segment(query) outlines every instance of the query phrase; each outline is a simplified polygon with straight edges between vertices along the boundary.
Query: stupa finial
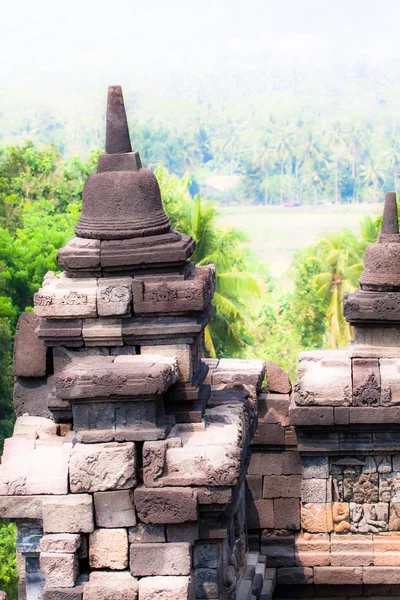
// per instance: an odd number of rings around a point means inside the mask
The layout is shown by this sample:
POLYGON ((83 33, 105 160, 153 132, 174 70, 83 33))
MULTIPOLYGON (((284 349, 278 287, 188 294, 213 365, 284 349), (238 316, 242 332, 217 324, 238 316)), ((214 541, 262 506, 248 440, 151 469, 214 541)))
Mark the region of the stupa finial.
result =
POLYGON ((387 192, 385 198, 384 209, 382 221, 381 233, 386 234, 399 234, 398 216, 396 192, 387 192))
POLYGON ((108 86, 108 92, 106 126, 106 154, 131 153, 132 149, 127 119, 121 86, 108 86))

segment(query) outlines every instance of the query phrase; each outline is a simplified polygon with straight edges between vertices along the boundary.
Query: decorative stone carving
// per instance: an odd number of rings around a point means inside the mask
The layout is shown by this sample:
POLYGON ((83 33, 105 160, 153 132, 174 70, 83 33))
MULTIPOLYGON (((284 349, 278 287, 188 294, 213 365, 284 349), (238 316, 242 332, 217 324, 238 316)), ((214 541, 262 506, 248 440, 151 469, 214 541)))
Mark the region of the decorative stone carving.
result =
POLYGON ((68 278, 64 274, 57 276, 50 271, 46 276, 41 289, 34 296, 35 315, 48 318, 77 317, 93 317, 97 316, 96 302, 97 282, 96 278, 68 278))
POLYGON ((333 525, 335 533, 346 533, 350 532, 351 528, 350 523, 350 504, 348 503, 334 502, 332 509, 333 525))
POLYGON ((374 533, 376 534, 388 530, 388 506, 386 503, 368 504, 363 504, 359 501, 361 497, 355 491, 355 502, 350 503, 350 519, 351 531, 354 533, 374 533))
POLYGON ((132 292, 132 278, 128 277, 124 278, 103 278, 98 280, 97 297, 98 316, 114 316, 118 315, 125 316, 130 316, 131 312, 132 292))
POLYGON ((304 352, 300 355, 299 374, 299 380, 295 383, 293 397, 296 404, 301 406, 316 405, 339 406, 347 406, 351 404, 352 398, 352 393, 351 362, 346 351, 337 351, 323 354, 319 351, 312 351, 308 352, 304 352))

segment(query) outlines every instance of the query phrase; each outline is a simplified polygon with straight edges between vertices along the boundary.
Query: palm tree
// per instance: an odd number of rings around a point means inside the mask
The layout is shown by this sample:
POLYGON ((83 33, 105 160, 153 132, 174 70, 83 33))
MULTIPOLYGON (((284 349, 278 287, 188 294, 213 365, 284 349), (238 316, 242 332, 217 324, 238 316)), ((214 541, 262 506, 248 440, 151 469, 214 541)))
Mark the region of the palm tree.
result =
POLYGON ((275 164, 277 156, 274 148, 269 145, 266 140, 263 145, 259 150, 256 155, 254 159, 254 165, 257 169, 259 166, 262 170, 264 175, 264 204, 268 205, 269 176, 269 169, 273 167, 275 164))
POLYGON ((360 179, 362 183, 368 187, 373 187, 373 196, 376 200, 378 193, 378 189, 383 183, 385 179, 385 175, 383 170, 379 162, 371 157, 368 157, 364 164, 361 166, 360 173, 360 179))
POLYGON ((335 121, 329 130, 325 133, 325 140, 327 145, 329 149, 332 149, 334 155, 335 167, 335 202, 339 202, 340 197, 339 186, 339 156, 345 145, 346 137, 342 130, 342 125, 340 121, 335 121))
POLYGON ((396 195, 398 194, 398 173, 400 166, 400 143, 396 138, 392 138, 391 142, 391 146, 389 151, 387 154, 386 158, 388 162, 388 168, 391 173, 393 173, 394 182, 396 195))
POLYGON ((251 297, 260 295, 260 285, 256 277, 246 270, 246 260, 242 245, 246 238, 242 233, 231 228, 218 228, 215 223, 217 212, 214 203, 203 201, 198 194, 188 205, 186 221, 182 228, 196 240, 196 248, 192 258, 196 265, 214 264, 216 268, 216 290, 213 301, 217 309, 216 316, 206 329, 205 334, 205 347, 211 357, 216 357, 217 352, 231 355, 237 353, 242 348, 249 319, 248 305, 251 297))
POLYGON ((357 240, 353 233, 347 229, 340 233, 319 238, 314 247, 315 254, 320 260, 324 270, 314 277, 314 284, 318 294, 327 301, 327 317, 329 324, 328 342, 331 348, 343 347, 351 338, 350 326, 344 318, 342 310, 344 292, 353 291, 357 284, 358 278, 362 271, 363 266, 360 260, 359 247, 357 240))
POLYGON ((291 157, 294 151, 293 138, 292 130, 288 127, 282 130, 278 135, 274 145, 276 151, 280 162, 280 204, 283 205, 283 181, 285 166, 291 157))

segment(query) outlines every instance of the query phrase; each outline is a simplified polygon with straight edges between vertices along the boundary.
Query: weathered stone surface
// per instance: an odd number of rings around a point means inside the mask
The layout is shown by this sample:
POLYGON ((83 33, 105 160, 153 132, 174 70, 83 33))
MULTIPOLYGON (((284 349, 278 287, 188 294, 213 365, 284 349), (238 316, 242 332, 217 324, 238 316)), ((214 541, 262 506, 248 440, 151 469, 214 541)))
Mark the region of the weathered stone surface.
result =
POLYGON ((301 498, 301 475, 283 476, 269 475, 271 476, 265 476, 263 480, 263 498, 301 498))
POLYGON ((138 596, 138 582, 136 578, 132 577, 128 571, 114 572, 98 571, 90 573, 89 582, 83 584, 83 600, 137 600, 138 596))
POLYGON ((177 362, 171 357, 136 355, 121 355, 116 357, 110 356, 89 357, 81 361, 72 363, 63 370, 56 378, 56 388, 58 397, 66 400, 106 397, 139 397, 143 396, 148 397, 163 394, 178 378, 177 362))
POLYGON ((284 429, 281 424, 277 423, 265 423, 259 422, 258 427, 252 441, 253 444, 258 445, 262 444, 275 445, 284 445, 285 441, 285 433, 284 429))
POLYGON ((165 442, 146 442, 143 447, 143 474, 144 484, 148 487, 188 486, 192 485, 201 486, 223 486, 234 485, 238 480, 240 473, 242 436, 240 428, 245 427, 243 407, 234 406, 229 408, 224 407, 223 415, 219 415, 218 409, 208 409, 206 423, 178 424, 171 431, 165 442), (173 439, 180 440, 178 444, 170 445, 173 439), (216 422, 210 421, 214 413, 216 422))
POLYGON ((177 344, 175 345, 171 345, 151 346, 147 345, 141 346, 141 354, 144 355, 150 354, 151 355, 158 355, 162 354, 163 356, 176 357, 178 364, 179 380, 183 382, 189 382, 192 380, 194 371, 193 350, 189 344, 177 344))
MULTIPOLYGON (((246 496, 251 500, 258 500, 262 499, 263 495, 263 477, 260 475, 246 475, 246 482, 247 485, 246 490, 246 496)), ((265 498, 272 497, 267 495, 266 495, 265 498)))
POLYGON ((301 525, 304 530, 310 533, 329 532, 333 529, 331 504, 319 503, 311 503, 307 504, 302 504, 301 511, 301 525))
POLYGON ((102 318, 90 319, 83 319, 82 335, 85 346, 123 346, 122 335, 122 320, 117 318, 103 317, 102 318))
POLYGON ((34 314, 30 312, 24 312, 19 319, 16 328, 14 346, 14 375, 24 377, 45 377, 47 364, 46 365, 47 350, 43 342, 37 335, 36 330, 40 325, 42 320, 34 314))
POLYGON ((77 554, 65 553, 47 553, 41 552, 40 557, 40 569, 46 578, 46 585, 49 587, 70 588, 74 586, 79 573, 78 561, 76 555, 77 554))
POLYGON ((82 600, 83 589, 82 585, 77 585, 72 588, 50 588, 46 586, 43 591, 43 600, 82 600))
POLYGON ((116 490, 118 491, 96 492, 94 496, 95 518, 97 527, 106 528, 111 528, 132 527, 136 525, 136 516, 133 497, 133 490, 116 490))
POLYGON ((141 486, 137 488, 134 493, 135 505, 140 521, 150 524, 183 523, 190 521, 196 521, 198 517, 197 510, 197 496, 195 492, 192 488, 182 488, 176 487, 155 489, 141 486))
POLYGON ((116 278, 107 278, 105 277, 98 280, 97 295, 97 309, 99 317, 118 316, 130 316, 132 304, 132 277, 116 278))
POLYGON ((327 502, 327 479, 304 479, 301 484, 301 498, 303 503, 323 503, 327 502))
POLYGON ((130 568, 132 575, 144 577, 148 576, 163 575, 189 575, 191 566, 190 544, 186 543, 175 543, 157 544, 130 544, 130 568))
POLYGON ((198 497, 198 503, 202 505, 217 504, 229 504, 232 499, 232 488, 228 487, 224 487, 218 486, 214 487, 208 486, 210 487, 197 487, 196 489, 198 497))
POLYGON ((41 552, 50 553, 75 553, 80 548, 82 540, 81 535, 77 534, 61 533, 63 534, 45 534, 40 541, 40 548, 41 552))
POLYGON ((89 536, 89 563, 91 568, 98 569, 108 568, 114 570, 124 570, 128 565, 128 539, 127 530, 122 527, 117 529, 97 529, 89 536))
POLYGON ((37 377, 33 378, 17 377, 15 382, 13 398, 14 400, 14 411, 17 416, 28 415, 37 416, 47 418, 51 418, 51 413, 48 407, 52 402, 55 396, 55 386, 53 378, 37 377))
POLYGON ((315 351, 304 352, 300 354, 299 363, 299 379, 294 386, 293 399, 295 404, 299 406, 313 406, 317 405, 328 406, 345 406, 350 404, 352 399, 351 362, 346 351, 338 350, 329 352, 315 351))
POLYGON ((43 499, 43 530, 47 533, 88 533, 92 532, 94 528, 93 509, 93 503, 92 496, 87 494, 70 494, 72 495, 58 496, 43 499))
POLYGON ((355 534, 348 536, 333 534, 331 536, 331 562, 332 566, 344 566, 349 567, 354 566, 358 567, 372 565, 374 564, 373 541, 372 535, 359 535, 355 534))
POLYGON ((204 568, 217 569, 219 565, 220 557, 220 547, 218 544, 206 543, 199 543, 195 545, 193 552, 193 565, 195 569, 200 568, 204 568))
POLYGON ((214 265, 205 265, 207 266, 196 267, 191 275, 187 279, 170 282, 165 281, 161 282, 147 281, 144 279, 134 278, 133 283, 133 295, 134 311, 136 315, 157 314, 168 314, 194 312, 204 311, 210 303, 215 290, 215 269, 214 265))
POLYGON ((300 529, 300 501, 296 498, 281 498, 273 500, 274 512, 274 528, 281 529, 296 530, 300 529))
POLYGON ((48 318, 97 317, 96 297, 97 291, 97 280, 94 278, 68 278, 64 273, 57 277, 53 272, 48 272, 44 279, 42 287, 34 296, 35 315, 48 318))
POLYGON ((266 362, 259 360, 220 359, 217 369, 213 372, 212 379, 212 384, 214 385, 222 383, 228 384, 237 383, 254 386, 257 391, 261 390, 262 385, 266 369, 266 362))
POLYGON ((260 500, 253 500, 255 501, 248 500, 246 506, 248 527, 249 529, 272 528, 274 527, 274 521, 273 500, 269 499, 264 499, 260 500))
POLYGON ((301 533, 296 535, 295 544, 295 561, 298 566, 307 566, 311 567, 318 566, 327 566, 331 564, 330 543, 329 535, 321 533, 314 534, 306 533, 301 533))
MULTIPOLYGON (((8 495, 29 496, 39 494, 66 494, 68 490, 68 463, 72 445, 55 436, 48 436, 44 438, 40 438, 35 441, 33 436, 27 434, 27 437, 15 437, 6 439, 0 469, 0 495, 4 496, 8 495)), ((47 418, 42 421, 48 422, 47 418)))
POLYGON ((42 500, 45 496, 23 496, 0 496, 0 519, 27 519, 42 520, 42 500))
POLYGON ((314 584, 319 585, 358 585, 363 583, 363 567, 314 567, 314 584))
POLYGON ((286 394, 290 394, 292 390, 291 382, 286 372, 278 365, 276 363, 268 362, 266 365, 266 375, 268 390, 273 393, 286 394))
POLYGON ((155 577, 146 577, 139 580, 139 600, 194 600, 192 581, 190 577, 168 576, 157 576, 155 577))
POLYGON ((129 543, 161 543, 166 541, 165 528, 163 525, 151 525, 142 523, 138 523, 138 525, 134 527, 129 527, 129 543))
POLYGON ((67 270, 73 271, 86 271, 93 272, 100 271, 100 240, 92 239, 85 239, 78 237, 73 237, 57 252, 57 263, 67 270))
POLYGON ((83 444, 76 444, 72 450, 70 464, 70 484, 72 493, 89 492, 96 492, 117 489, 128 489, 136 486, 136 459, 135 446, 132 442, 125 443, 83 444), (107 464, 107 471, 103 470, 107 464))
POLYGON ((259 423, 279 423, 284 426, 289 425, 289 408, 290 400, 289 395, 266 393, 260 393, 258 400, 258 417, 259 423))
POLYGON ((380 567, 368 566, 362 568, 363 576, 363 581, 365 585, 376 585, 383 584, 400 585, 400 566, 386 566, 380 567))
POLYGON ((202 599, 217 598, 219 593, 218 578, 217 570, 213 569, 206 569, 200 568, 194 570, 194 581, 196 598, 202 599))
POLYGON ((328 457, 314 457, 302 456, 302 478, 305 479, 319 478, 319 479, 323 478, 327 479, 329 476, 329 462, 328 457))
POLYGON ((167 525, 166 529, 167 533, 167 542, 187 542, 192 545, 198 540, 200 536, 199 529, 199 525, 198 521, 188 523, 167 525))
POLYGON ((334 422, 334 408, 331 406, 297 406, 294 401, 292 401, 289 410, 289 416, 290 424, 294 426, 300 427, 304 426, 309 427, 313 426, 317 427, 332 426, 334 422))
POLYGON ((382 399, 382 404, 400 404, 400 359, 392 358, 381 358, 379 361, 381 380, 382 392, 381 391, 382 399))
POLYGON ((299 453, 296 451, 289 450, 291 451, 279 452, 253 452, 251 456, 248 471, 249 474, 274 475, 294 475, 301 474, 301 470, 302 468, 299 453))
POLYGON ((47 346, 57 347, 60 346, 66 346, 69 348, 83 346, 82 329, 83 319, 74 319, 70 318, 60 319, 49 319, 45 318, 41 324, 38 331, 38 337, 44 341, 47 346))
POLYGON ((278 584, 287 585, 308 585, 313 583, 313 569, 309 567, 293 567, 289 568, 280 568, 277 572, 277 580, 278 584))

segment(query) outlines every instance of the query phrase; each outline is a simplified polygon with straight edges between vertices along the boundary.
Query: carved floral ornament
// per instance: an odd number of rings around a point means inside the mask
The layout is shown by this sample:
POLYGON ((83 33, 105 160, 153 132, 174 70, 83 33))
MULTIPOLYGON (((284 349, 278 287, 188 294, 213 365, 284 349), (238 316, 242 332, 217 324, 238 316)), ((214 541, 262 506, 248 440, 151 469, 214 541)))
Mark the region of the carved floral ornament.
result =
POLYGON ((386 314, 390 313, 399 314, 400 312, 400 298, 393 293, 389 293, 382 298, 378 298, 374 301, 373 306, 374 311, 381 313, 386 313, 386 314))
POLYGON ((71 290, 69 293, 64 295, 61 299, 61 304, 79 306, 83 304, 87 304, 88 303, 88 299, 87 294, 79 294, 81 293, 74 291, 76 290, 71 290))
POLYGON ((177 288, 170 288, 166 282, 161 283, 156 289, 151 291, 151 302, 159 302, 172 301, 177 299, 177 288))
POLYGON ((54 299, 50 296, 38 292, 34 294, 34 305, 37 306, 47 306, 52 304, 53 300, 54 299))
POLYGON ((130 297, 130 290, 128 286, 124 286, 120 285, 116 286, 111 285, 104 288, 106 289, 101 290, 101 300, 106 303, 117 302, 122 302, 129 301, 130 297))

